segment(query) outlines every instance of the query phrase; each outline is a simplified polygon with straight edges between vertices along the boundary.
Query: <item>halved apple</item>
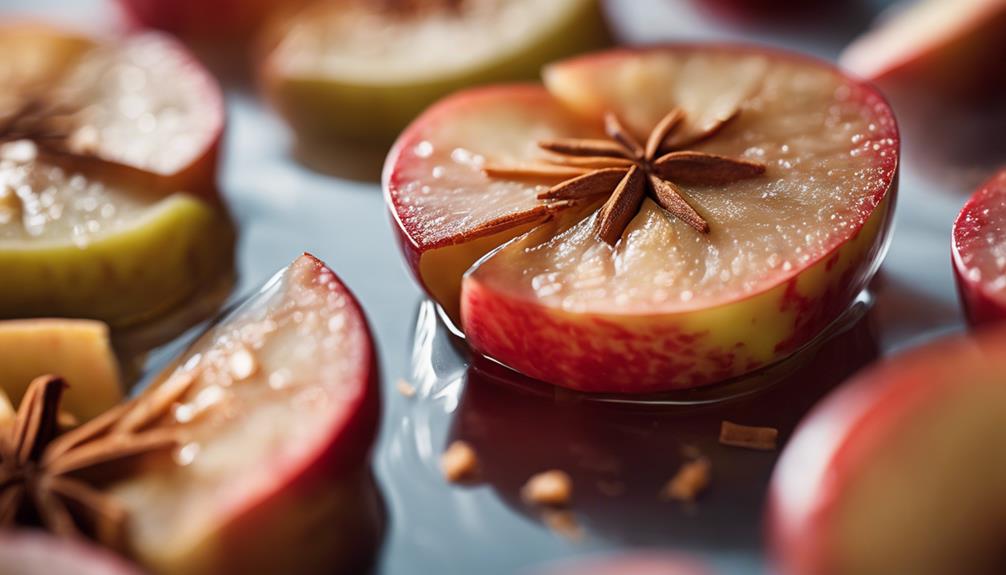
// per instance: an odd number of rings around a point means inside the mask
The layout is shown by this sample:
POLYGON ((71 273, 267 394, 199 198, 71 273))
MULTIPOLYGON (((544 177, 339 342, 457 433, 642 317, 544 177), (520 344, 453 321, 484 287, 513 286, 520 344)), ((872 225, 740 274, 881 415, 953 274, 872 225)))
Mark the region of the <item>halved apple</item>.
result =
POLYGON ((306 254, 273 278, 263 289, 208 332, 141 396, 140 402, 183 386, 186 390, 155 426, 177 427, 186 439, 174 453, 142 455, 134 471, 108 486, 105 492, 119 502, 129 516, 126 551, 155 573, 328 573, 374 548, 380 509, 367 463, 379 416, 376 357, 365 317, 352 295, 323 263, 306 254))
POLYGON ((1006 320, 1006 170, 1002 170, 986 182, 967 202, 954 223, 952 243, 952 259, 959 293, 966 317, 971 325, 979 325, 1006 320))
POLYGON ((116 329, 149 322, 211 293, 218 305, 229 290, 216 287, 232 283, 234 230, 215 193, 216 153, 223 127, 223 104, 216 84, 176 42, 158 34, 143 34, 116 41, 91 41, 53 28, 5 26, 0 29, 0 45, 9 47, 10 58, 0 65, 0 77, 9 88, 0 98, 0 267, 16 281, 0 282, 0 317, 68 316, 101 319, 116 329))
POLYGON ((1006 83, 1004 79, 1006 55, 1006 0, 909 0, 895 6, 877 26, 849 45, 840 57, 841 65, 857 75, 874 82, 907 105, 914 105, 913 99, 926 99, 935 96, 980 100, 992 98, 1000 102, 1006 83))
POLYGON ((0 537, 0 573, 7 575, 143 575, 138 568, 112 553, 99 547, 81 542, 58 538, 44 533, 31 531, 6 531, 0 537))
POLYGON ((503 86, 458 93, 430 108, 403 133, 387 159, 384 181, 388 206, 399 228, 402 249, 418 280, 463 330, 472 348, 534 378, 583 391, 640 393, 700 386, 744 374, 793 354, 845 310, 874 272, 882 254, 896 189, 899 137, 891 110, 874 90, 824 64, 798 56, 727 46, 670 46, 660 48, 606 52, 554 64, 545 70, 545 86, 503 86), (611 111, 640 140, 674 108, 685 116, 666 140, 682 145, 706 135, 689 149, 763 164, 765 174, 732 183, 679 183, 680 192, 707 221, 710 233, 701 233, 646 197, 613 247, 598 236, 598 209, 611 193, 588 197, 564 212, 538 198, 556 181, 499 177, 500 167, 555 161, 537 145, 542 139, 602 137, 602 116, 611 111))
POLYGON ((491 0, 445 0, 429 2, 377 2, 347 0, 320 2, 293 17, 262 63, 260 75, 266 94, 304 141, 352 140, 387 145, 404 126, 437 98, 468 85, 533 78, 547 61, 606 45, 608 38, 598 0, 509 1, 491 0))
POLYGON ((957 338, 924 346, 868 369, 816 407, 801 425, 778 464, 770 488, 769 524, 772 547, 782 573, 792 575, 893 574, 1002 573, 1004 565, 1002 532, 1006 522, 1006 501, 1002 487, 1006 472, 998 441, 1006 441, 1002 424, 1006 411, 1006 331, 997 330, 972 338, 957 338))
MULTIPOLYGON (((0 321, 0 389, 14 404, 19 404, 30 382, 36 377, 50 373, 57 374, 71 383, 63 396, 62 407, 81 421, 89 420, 120 402, 124 392, 118 361, 112 349, 107 325, 93 320, 30 319, 0 321)), ((0 412, 8 411, 9 404, 4 408, 0 408, 0 412)))

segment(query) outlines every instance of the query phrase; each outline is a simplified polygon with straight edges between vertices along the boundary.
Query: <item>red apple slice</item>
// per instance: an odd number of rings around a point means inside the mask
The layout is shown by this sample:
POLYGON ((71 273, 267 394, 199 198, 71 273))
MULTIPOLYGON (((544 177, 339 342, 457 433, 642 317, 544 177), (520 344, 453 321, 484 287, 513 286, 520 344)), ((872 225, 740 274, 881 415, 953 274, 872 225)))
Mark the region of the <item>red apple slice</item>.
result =
POLYGON ((986 182, 967 202, 955 221, 952 242, 952 259, 960 297, 967 318, 971 325, 980 325, 1006 319, 1006 170, 1002 170, 986 182))
POLYGON ((404 252, 421 284, 457 320, 459 307, 463 329, 473 349, 537 379, 580 390, 636 393, 699 386, 742 374, 790 355, 842 312, 874 271, 881 253, 896 184, 898 135, 891 111, 875 91, 816 61, 748 48, 713 46, 676 46, 646 50, 613 51, 552 65, 544 74, 548 91, 531 87, 500 87, 458 94, 434 106, 403 134, 389 156, 385 176, 388 203, 400 228, 404 252), (764 162, 765 176, 724 185, 681 185, 713 230, 702 235, 647 200, 613 249, 594 234, 597 200, 544 224, 550 214, 535 198, 550 182, 485 176, 482 167, 544 161, 539 139, 601 134, 601 114, 612 110, 641 140, 674 106, 683 108, 686 120, 668 141, 682 145, 708 129, 719 133, 691 146, 695 150, 764 162), (485 234, 486 222, 502 222, 537 205, 541 212, 495 234, 485 234), (496 251, 488 252, 528 229, 534 228, 496 251), (466 273, 459 291, 457 277, 466 273))
POLYGON ((1006 332, 999 330, 972 339, 960 338, 921 347, 866 371, 826 399, 801 424, 778 464, 770 488, 769 521, 772 546, 782 572, 788 575, 886 575, 896 573, 931 575, 951 573, 1001 573, 1004 566, 1002 533, 1006 523, 1006 498, 1001 487, 1006 478, 1006 467, 998 441, 1006 441, 1002 424, 1006 414, 1006 332))
POLYGON ((859 76, 877 83, 886 91, 902 92, 908 105, 913 98, 926 98, 937 94, 981 99, 990 96, 989 89, 1001 90, 1006 84, 1003 79, 1006 57, 1006 0, 917 0, 897 5, 875 28, 853 42, 840 57, 841 65, 859 76))
POLYGON ((56 537, 33 531, 6 531, 0 538, 0 573, 7 575, 142 575, 139 569, 112 553, 95 546, 56 537))
POLYGON ((347 558, 366 551, 377 511, 367 463, 378 420, 377 365, 365 317, 352 295, 322 262, 306 254, 272 279, 265 288, 197 341, 173 369, 166 370, 142 397, 151 398, 180 384, 188 387, 158 426, 180 426, 186 440, 174 453, 143 456, 137 471, 110 486, 106 491, 124 506, 129 516, 128 551, 143 565, 158 573, 312 573, 342 565, 347 558))

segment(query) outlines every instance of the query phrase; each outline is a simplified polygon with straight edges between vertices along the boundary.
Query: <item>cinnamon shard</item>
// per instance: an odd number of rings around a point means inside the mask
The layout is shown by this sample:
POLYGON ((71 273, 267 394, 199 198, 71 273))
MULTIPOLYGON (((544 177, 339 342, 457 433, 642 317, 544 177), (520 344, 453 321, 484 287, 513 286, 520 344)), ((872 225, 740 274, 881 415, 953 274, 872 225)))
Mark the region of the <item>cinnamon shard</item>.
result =
POLYGON ((706 489, 709 484, 711 476, 711 462, 706 458, 701 458, 684 463, 676 474, 665 486, 661 494, 663 498, 686 502, 692 502, 706 489))
POLYGON ((598 212, 597 221, 597 233, 599 238, 611 246, 615 246, 631 221, 637 214, 646 192, 645 178, 641 170, 635 164, 623 177, 614 191, 598 212))
POLYGON ((572 498, 573 492, 572 478, 565 472, 560 470, 550 470, 532 476, 521 489, 521 496, 524 501, 530 504, 557 507, 568 505, 572 498))
POLYGON ((591 169, 582 167, 542 164, 520 165, 509 166, 503 165, 487 164, 481 169, 487 177, 517 180, 546 181, 561 181, 590 173, 591 169))
POLYGON ((654 166, 661 177, 682 183, 701 185, 714 185, 730 183, 758 176, 764 173, 766 169, 765 165, 757 162, 726 157, 718 155, 692 151, 680 151, 666 154, 655 161, 654 166))
POLYGON ((538 146, 547 151, 570 156, 582 156, 627 157, 626 151, 618 142, 607 140, 564 138, 538 141, 538 146))
POLYGON ((441 470, 445 478, 450 482, 455 483, 473 479, 478 472, 478 458, 473 448, 467 443, 463 441, 454 441, 441 456, 440 464, 441 470))
POLYGON ((492 235, 498 232, 525 224, 538 223, 543 223, 552 217, 554 213, 574 205, 567 202, 557 202, 549 204, 539 204, 520 212, 505 214, 482 223, 463 233, 461 241, 468 241, 478 238, 492 235))
POLYGON ((736 424, 728 421, 722 421, 719 442, 726 445, 750 449, 771 451, 777 449, 778 430, 770 427, 755 427, 736 424))

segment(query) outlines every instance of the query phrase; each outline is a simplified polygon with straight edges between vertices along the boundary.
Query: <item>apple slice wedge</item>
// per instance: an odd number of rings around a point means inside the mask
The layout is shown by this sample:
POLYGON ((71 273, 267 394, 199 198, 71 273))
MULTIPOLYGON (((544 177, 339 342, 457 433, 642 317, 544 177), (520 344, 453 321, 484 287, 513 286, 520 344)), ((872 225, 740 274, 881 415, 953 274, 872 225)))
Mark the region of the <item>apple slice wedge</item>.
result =
POLYGON ((1006 320, 1006 170, 1002 170, 980 187, 965 205, 955 221, 952 239, 952 259, 959 293, 966 317, 971 325, 976 326, 1006 320))
MULTIPOLYGON (((899 138, 892 112, 875 90, 815 60, 748 47, 674 45, 649 49, 611 51, 560 62, 545 69, 545 86, 502 86, 462 92, 435 104, 404 132, 388 156, 384 180, 388 205, 398 226, 403 253, 419 281, 463 331, 472 349, 536 379, 587 392, 647 393, 700 386, 742 375, 793 354, 843 312, 875 271, 883 252, 896 186, 899 138), (632 162, 646 174, 664 173, 658 165, 627 157, 556 158, 557 140, 604 138, 609 112, 629 138, 644 142, 651 131, 673 120, 662 142, 685 164, 675 184, 684 201, 707 225, 708 234, 662 205, 651 190, 623 220, 625 230, 612 243, 599 232, 615 184, 569 203, 547 201, 586 161, 624 167, 632 162), (734 166, 698 184, 690 178, 704 161, 734 166)), ((585 143, 615 156, 609 144, 585 143)))
POLYGON ((178 426, 185 439, 175 452, 143 455, 129 473, 104 490, 122 505, 130 518, 125 550, 147 568, 157 573, 312 573, 330 570, 373 547, 375 517, 380 513, 367 465, 379 415, 376 357, 366 320, 355 299, 323 263, 306 253, 197 341, 175 366, 165 371, 138 400, 157 404, 163 393, 172 395, 181 381, 185 391, 155 425, 160 428, 178 426))
POLYGON ((783 454, 771 482, 768 520, 772 547, 782 574, 791 575, 864 575, 902 573, 929 575, 952 573, 1001 573, 1004 567, 1002 532, 1006 522, 1006 497, 1001 487, 1006 478, 1006 465, 997 442, 1006 439, 1001 422, 1006 415, 1006 331, 996 330, 971 338, 961 337, 920 347, 863 372, 823 401, 806 417, 783 454))
POLYGON ((532 79, 546 62, 606 45, 608 37, 598 0, 554 0, 546 3, 533 0, 444 0, 429 2, 352 0, 339 2, 319 2, 291 18, 262 62, 260 76, 266 94, 304 141, 361 141, 386 146, 407 123, 435 100, 455 90, 478 83, 532 79))
POLYGON ((29 531, 8 531, 0 535, 0 573, 7 575, 143 575, 138 568, 112 553, 93 545, 59 538, 39 532, 29 531))
MULTIPOLYGON (((147 324, 201 299, 213 299, 218 307, 233 280, 234 229, 215 192, 216 153, 223 127, 222 99, 215 83, 178 43, 160 34, 142 34, 119 40, 84 38, 65 31, 37 26, 0 26, 0 46, 9 46, 10 60, 0 68, 0 79, 9 87, 0 98, 0 267, 18 282, 0 282, 0 318, 63 316, 99 319, 117 329, 147 324)), ((172 332, 153 339, 160 343, 178 333, 172 332)))

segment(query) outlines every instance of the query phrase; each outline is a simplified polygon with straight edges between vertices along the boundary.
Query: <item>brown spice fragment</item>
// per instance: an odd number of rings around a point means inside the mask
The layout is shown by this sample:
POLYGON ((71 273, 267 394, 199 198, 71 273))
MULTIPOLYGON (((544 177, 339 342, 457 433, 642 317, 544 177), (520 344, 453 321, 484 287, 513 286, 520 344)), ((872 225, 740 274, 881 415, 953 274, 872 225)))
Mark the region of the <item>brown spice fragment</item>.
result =
POLYGON ((399 378, 396 383, 396 388, 398 393, 405 397, 410 398, 416 395, 416 388, 403 378, 399 378))
POLYGON ((552 531, 570 541, 576 542, 582 540, 584 536, 583 530, 572 513, 566 510, 552 509, 546 509, 541 516, 543 523, 552 531))
POLYGON ((474 450, 468 443, 459 440, 453 442, 441 456, 440 464, 443 475, 448 481, 454 483, 472 479, 478 470, 478 459, 474 450))
POLYGON ((736 424, 728 421, 722 421, 719 442, 725 445, 751 449, 771 451, 777 449, 778 430, 770 427, 755 427, 736 424))
POLYGON ((711 476, 711 462, 703 457, 698 459, 684 463, 675 475, 665 486, 661 493, 661 497, 667 499, 688 502, 694 501, 708 486, 711 476))
POLYGON ((549 470, 532 476, 521 489, 521 497, 525 502, 536 505, 553 506, 566 506, 572 498, 573 491, 572 480, 566 472, 559 470, 549 470))

